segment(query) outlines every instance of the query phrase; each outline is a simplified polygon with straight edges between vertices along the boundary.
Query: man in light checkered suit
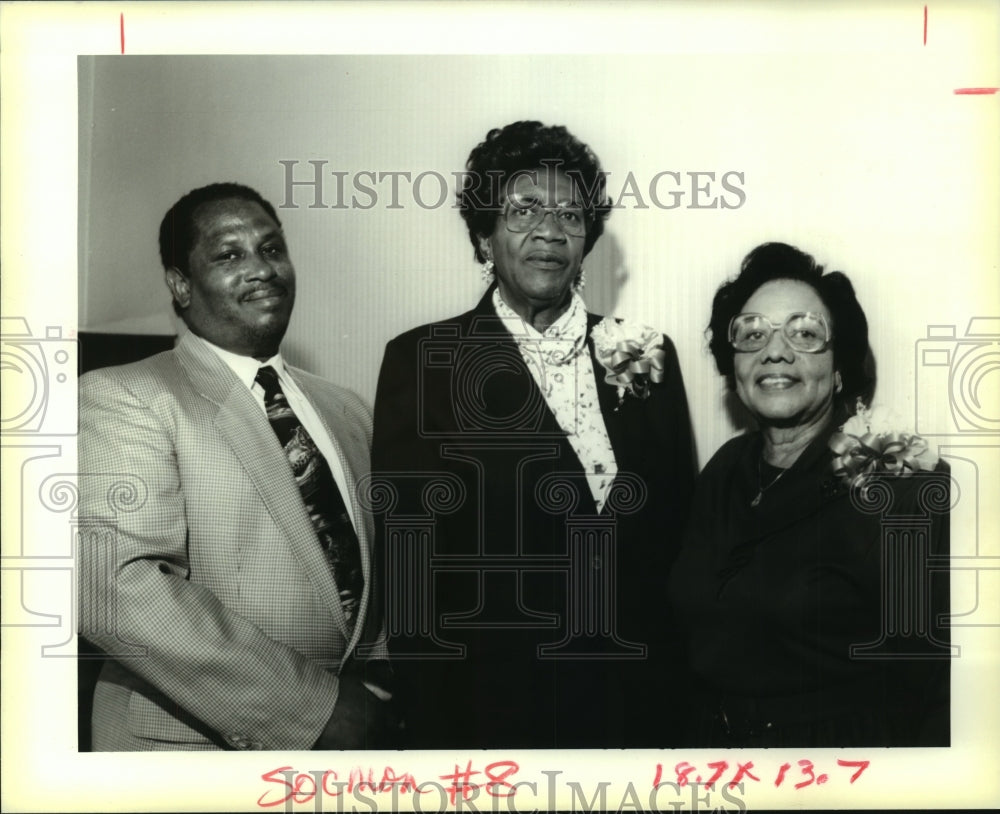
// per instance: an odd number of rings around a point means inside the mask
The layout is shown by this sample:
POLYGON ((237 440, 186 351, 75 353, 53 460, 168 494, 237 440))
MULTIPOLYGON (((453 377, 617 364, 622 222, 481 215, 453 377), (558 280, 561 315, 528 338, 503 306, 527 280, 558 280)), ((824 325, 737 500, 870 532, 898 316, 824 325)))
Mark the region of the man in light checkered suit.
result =
POLYGON ((175 308, 189 328, 172 350, 137 363, 95 371, 80 378, 80 516, 92 531, 81 534, 81 632, 110 656, 102 670, 94 696, 93 749, 103 751, 146 750, 364 748, 390 745, 393 728, 384 635, 379 626, 371 552, 372 522, 357 501, 356 484, 369 470, 370 414, 356 395, 283 363, 279 350, 294 304, 295 276, 275 209, 254 190, 235 184, 213 184, 185 195, 165 216, 160 233, 160 250, 175 308), (256 370, 265 363, 275 369, 287 400, 325 458, 345 504, 359 544, 363 589, 347 603, 320 543, 287 458, 268 419, 256 370))

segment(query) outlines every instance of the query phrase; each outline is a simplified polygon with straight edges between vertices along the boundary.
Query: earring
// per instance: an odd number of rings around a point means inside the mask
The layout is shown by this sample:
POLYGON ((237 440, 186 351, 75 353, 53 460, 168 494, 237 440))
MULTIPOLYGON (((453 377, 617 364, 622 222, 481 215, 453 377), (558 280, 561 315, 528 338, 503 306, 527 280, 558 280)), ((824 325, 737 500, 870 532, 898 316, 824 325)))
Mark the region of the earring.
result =
POLYGON ((482 264, 481 275, 484 283, 488 286, 492 285, 495 278, 493 273, 494 263, 492 259, 488 259, 482 264))
POLYGON ((582 291, 586 284, 586 274, 585 269, 581 266, 573 284, 574 290, 578 293, 582 291))

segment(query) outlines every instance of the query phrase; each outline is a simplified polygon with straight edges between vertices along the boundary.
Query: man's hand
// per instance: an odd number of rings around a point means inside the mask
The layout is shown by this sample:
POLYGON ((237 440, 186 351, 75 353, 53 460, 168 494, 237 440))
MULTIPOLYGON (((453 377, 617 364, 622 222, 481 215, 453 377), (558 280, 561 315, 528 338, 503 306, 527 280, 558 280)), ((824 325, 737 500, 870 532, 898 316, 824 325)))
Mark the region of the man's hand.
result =
POLYGON ((313 749, 368 749, 395 748, 399 725, 398 719, 393 710, 391 703, 381 700, 364 686, 360 676, 353 674, 345 674, 340 677, 338 699, 332 714, 313 749))

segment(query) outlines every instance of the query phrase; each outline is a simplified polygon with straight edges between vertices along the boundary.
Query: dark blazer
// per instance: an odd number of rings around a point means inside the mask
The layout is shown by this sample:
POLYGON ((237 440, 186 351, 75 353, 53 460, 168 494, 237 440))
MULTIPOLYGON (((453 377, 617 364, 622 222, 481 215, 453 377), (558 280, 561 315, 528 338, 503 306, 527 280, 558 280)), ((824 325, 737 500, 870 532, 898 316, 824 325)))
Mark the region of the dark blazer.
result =
POLYGON ((685 739, 689 746, 866 746, 949 745, 949 641, 945 615, 948 610, 949 477, 946 465, 904 478, 881 474, 870 477, 868 493, 852 492, 832 473, 831 428, 819 436, 784 474, 767 488, 757 508, 750 505, 760 486, 761 435, 753 433, 729 440, 708 463, 699 478, 684 547, 670 578, 670 599, 677 608, 680 629, 687 634, 693 668, 703 701, 685 739))
POLYGON ((368 476, 369 413, 357 396, 305 372, 287 368, 338 444, 360 543, 365 586, 356 626, 347 624, 335 584, 284 454, 263 411, 234 373, 212 350, 186 334, 175 349, 133 364, 96 370, 80 379, 81 633, 113 657, 104 666, 94 697, 94 750, 308 749, 315 743, 331 714, 338 694, 338 675, 348 655, 361 645, 371 657, 386 655, 376 618, 368 616, 369 592, 376 580, 370 566, 371 523, 356 497, 355 481, 368 476))
POLYGON ((627 393, 621 402, 595 356, 589 332, 602 318, 588 314, 588 344, 603 417, 619 470, 607 504, 599 514, 585 482, 583 468, 534 381, 514 341, 492 309, 492 288, 471 312, 403 333, 387 345, 378 385, 373 446, 374 476, 390 488, 376 518, 377 553, 386 560, 390 646, 412 747, 598 747, 655 745, 671 741, 662 716, 671 706, 670 630, 664 626, 662 588, 686 519, 695 471, 688 408, 674 347, 665 336, 666 376, 643 401, 627 393))

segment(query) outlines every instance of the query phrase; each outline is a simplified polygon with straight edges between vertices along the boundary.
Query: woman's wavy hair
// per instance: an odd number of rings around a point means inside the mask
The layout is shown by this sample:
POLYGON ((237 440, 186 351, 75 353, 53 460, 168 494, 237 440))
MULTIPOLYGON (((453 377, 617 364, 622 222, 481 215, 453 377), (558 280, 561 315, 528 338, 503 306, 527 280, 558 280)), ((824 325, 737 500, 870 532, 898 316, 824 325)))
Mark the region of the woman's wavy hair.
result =
POLYGON ((562 125, 546 126, 537 121, 518 121, 490 131, 484 140, 472 150, 466 163, 465 178, 457 196, 457 204, 466 223, 477 261, 486 262, 479 246, 479 237, 492 234, 503 208, 508 180, 517 173, 526 173, 547 167, 560 170, 573 181, 585 210, 587 228, 584 240, 584 255, 589 252, 603 232, 604 222, 610 214, 611 202, 606 193, 606 176, 597 157, 589 147, 574 136, 562 125))
POLYGON ((842 391, 834 397, 835 408, 840 412, 851 409, 859 397, 869 405, 875 388, 874 362, 869 344, 867 319, 848 277, 840 271, 824 272, 823 266, 817 264, 812 256, 788 244, 769 242, 756 247, 743 259, 738 277, 723 284, 715 294, 710 321, 706 332, 717 369, 725 378, 730 391, 735 391, 734 362, 735 350, 729 342, 729 326, 732 318, 739 313, 750 298, 762 285, 772 280, 785 279, 800 281, 814 289, 829 312, 832 322, 834 365, 841 375, 842 391))

